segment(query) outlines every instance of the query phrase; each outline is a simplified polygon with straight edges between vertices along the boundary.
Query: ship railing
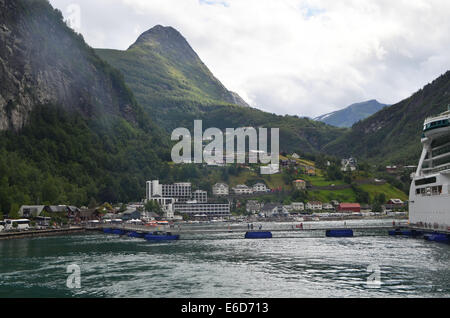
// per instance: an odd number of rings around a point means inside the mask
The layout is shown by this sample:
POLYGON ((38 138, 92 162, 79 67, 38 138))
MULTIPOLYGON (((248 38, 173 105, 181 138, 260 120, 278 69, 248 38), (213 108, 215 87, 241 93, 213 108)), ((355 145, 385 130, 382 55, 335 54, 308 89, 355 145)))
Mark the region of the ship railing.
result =
POLYGON ((432 174, 440 172, 447 170, 450 170, 450 164, 445 164, 445 165, 432 168, 426 168, 422 170, 423 174, 432 174))

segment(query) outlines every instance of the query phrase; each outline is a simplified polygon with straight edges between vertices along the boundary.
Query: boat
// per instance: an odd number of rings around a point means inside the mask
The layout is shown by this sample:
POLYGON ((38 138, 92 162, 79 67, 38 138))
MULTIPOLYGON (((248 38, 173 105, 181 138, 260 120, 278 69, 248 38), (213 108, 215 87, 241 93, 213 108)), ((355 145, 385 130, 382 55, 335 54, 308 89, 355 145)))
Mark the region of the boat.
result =
POLYGON ((450 241, 449 235, 441 233, 433 233, 431 234, 426 234, 424 235, 424 239, 428 241, 432 241, 442 243, 449 243, 450 241))
POLYGON ((172 233, 168 232, 163 232, 157 231, 145 235, 144 238, 149 241, 158 241, 175 240, 179 240, 180 236, 181 235, 173 235, 172 233))
POLYGON ((326 236, 329 237, 353 237, 353 230, 351 229, 331 229, 326 231, 326 236))
POLYGON ((257 231, 253 232, 246 232, 245 237, 247 239, 267 239, 272 238, 272 233, 268 231, 257 231))
POLYGON ((144 238, 144 233, 133 231, 131 233, 130 231, 127 235, 128 237, 137 238, 144 238))
POLYGON ((121 235, 125 235, 126 233, 127 232, 121 229, 113 229, 112 232, 112 234, 121 235))
POLYGON ((430 232, 437 232, 450 233, 450 105, 448 110, 436 116, 426 118, 424 122, 421 142, 423 146, 422 152, 416 172, 412 176, 409 198, 409 222, 411 227, 424 230, 430 232))
POLYGON ((388 234, 391 236, 408 236, 415 237, 423 235, 423 233, 422 231, 414 230, 405 230, 398 228, 397 229, 388 231, 388 234))

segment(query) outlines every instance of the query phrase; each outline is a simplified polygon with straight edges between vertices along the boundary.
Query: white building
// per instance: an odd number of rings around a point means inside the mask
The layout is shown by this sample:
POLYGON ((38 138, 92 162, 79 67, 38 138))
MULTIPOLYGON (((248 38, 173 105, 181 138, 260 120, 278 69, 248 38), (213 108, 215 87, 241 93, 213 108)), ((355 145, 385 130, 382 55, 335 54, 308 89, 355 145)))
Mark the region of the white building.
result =
POLYGON ((201 190, 197 190, 192 193, 192 199, 196 201, 198 203, 206 203, 207 201, 207 191, 201 190))
POLYGON ((279 204, 269 203, 268 203, 262 208, 261 213, 264 214, 265 217, 274 217, 287 216, 289 215, 289 211, 283 206, 279 204))
POLYGON ((253 185, 252 189, 254 193, 257 192, 269 192, 270 190, 265 184, 261 183, 255 183, 257 184, 253 185))
MULTIPOLYGON (((160 184, 158 180, 146 181, 146 201, 152 200, 158 203, 164 213, 164 217, 170 219, 174 219, 174 206, 175 202, 186 202, 192 198, 192 187, 191 183, 184 183, 164 184, 160 184)), ((204 194, 199 192, 198 196, 202 199, 204 194)))
POLYGON ((212 191, 214 196, 227 196, 229 193, 229 187, 227 184, 221 183, 217 183, 213 186, 212 191))
POLYGON ((348 172, 355 171, 357 168, 357 161, 353 157, 349 157, 351 158, 341 160, 341 171, 348 172))
POLYGON ((264 204, 256 200, 248 200, 246 204, 246 211, 249 213, 259 213, 261 210, 263 205, 264 204))
POLYGON ((322 203, 318 201, 310 201, 312 202, 307 202, 305 207, 307 211, 308 210, 314 210, 312 211, 322 210, 322 203))
POLYGON ((270 164, 266 166, 261 166, 260 169, 260 173, 263 174, 275 174, 280 172, 279 164, 270 164))
POLYGON ((337 208, 335 207, 339 206, 340 202, 339 204, 339 201, 335 200, 331 200, 331 205, 332 203, 333 207, 337 208))
POLYGON ((305 208, 305 206, 303 202, 293 202, 292 201, 291 206, 292 211, 303 211, 305 208))
POLYGON ((324 210, 333 210, 334 208, 334 206, 330 203, 323 203, 322 208, 324 210))
POLYGON ((192 203, 189 202, 185 203, 174 203, 174 211, 183 214, 187 214, 192 216, 201 215, 205 215, 209 217, 213 217, 230 216, 230 204, 228 203, 225 204, 221 203, 192 203))
POLYGON ((20 217, 36 217, 40 215, 45 208, 45 206, 43 205, 27 206, 29 205, 22 205, 20 208, 18 213, 20 217))
POLYGON ((236 187, 232 188, 234 193, 238 195, 251 194, 253 194, 253 189, 245 185, 240 184, 242 185, 237 185, 236 187))

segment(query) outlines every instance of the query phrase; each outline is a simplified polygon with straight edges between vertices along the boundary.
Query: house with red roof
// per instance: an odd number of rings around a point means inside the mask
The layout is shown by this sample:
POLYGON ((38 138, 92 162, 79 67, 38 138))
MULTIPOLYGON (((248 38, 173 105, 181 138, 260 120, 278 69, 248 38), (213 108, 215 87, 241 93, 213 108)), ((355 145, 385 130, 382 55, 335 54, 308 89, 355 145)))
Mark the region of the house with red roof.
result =
POLYGON ((294 187, 299 190, 305 190, 306 188, 306 182, 304 180, 298 179, 299 180, 294 180, 293 183, 294 187))
POLYGON ((358 203, 340 203, 338 207, 338 211, 341 212, 361 212, 361 205, 358 203))

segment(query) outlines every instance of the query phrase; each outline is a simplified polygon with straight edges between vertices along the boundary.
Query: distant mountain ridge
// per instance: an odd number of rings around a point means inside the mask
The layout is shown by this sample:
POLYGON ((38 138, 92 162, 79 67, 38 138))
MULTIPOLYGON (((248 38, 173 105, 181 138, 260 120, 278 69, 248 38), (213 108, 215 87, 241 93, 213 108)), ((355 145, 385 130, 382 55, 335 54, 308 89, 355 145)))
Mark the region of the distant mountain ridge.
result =
POLYGON ((366 102, 357 103, 353 104, 343 109, 333 112, 316 117, 314 120, 320 121, 333 126, 340 127, 350 127, 357 122, 366 118, 372 115, 387 106, 387 104, 382 104, 375 100, 364 101, 366 102))
POLYGON ((325 152, 343 156, 354 154, 359 158, 364 158, 376 162, 400 164, 417 164, 422 147, 420 142, 425 118, 438 114, 446 110, 450 102, 450 71, 447 72, 406 99, 394 105, 385 108, 366 119, 355 124, 350 131, 324 147, 325 152))

